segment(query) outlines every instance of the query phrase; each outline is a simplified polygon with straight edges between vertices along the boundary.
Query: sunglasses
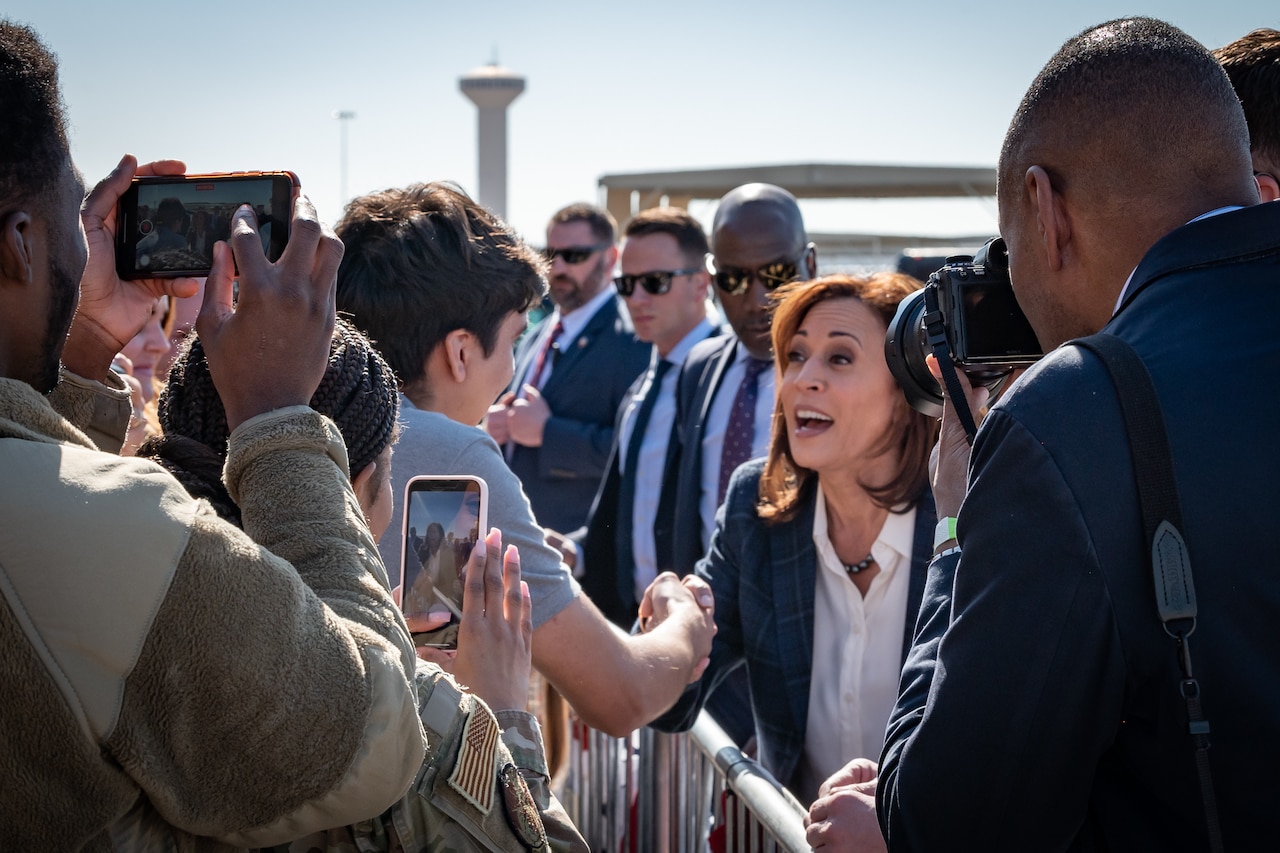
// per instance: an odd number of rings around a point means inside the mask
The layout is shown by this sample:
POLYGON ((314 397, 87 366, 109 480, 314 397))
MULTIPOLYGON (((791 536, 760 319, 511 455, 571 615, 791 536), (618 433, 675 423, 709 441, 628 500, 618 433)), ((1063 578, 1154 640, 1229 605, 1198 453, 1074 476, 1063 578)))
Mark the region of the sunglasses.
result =
POLYGON ((625 297, 630 297, 635 291, 637 287, 641 287, 648 293, 655 296, 667 293, 670 289, 673 279, 678 276, 695 274, 702 271, 700 267, 668 271, 656 271, 634 275, 621 275, 614 278, 613 283, 619 294, 625 297))
POLYGON ((548 262, 554 262, 557 256, 561 257, 567 264, 573 265, 582 263, 595 253, 610 247, 606 244, 605 245, 556 248, 546 248, 543 253, 548 262))
POLYGON ((716 267, 714 274, 715 283, 720 290, 729 295, 741 295, 748 290, 753 279, 758 278, 766 290, 771 291, 797 278, 799 270, 798 261, 777 261, 752 269, 729 267, 716 267))

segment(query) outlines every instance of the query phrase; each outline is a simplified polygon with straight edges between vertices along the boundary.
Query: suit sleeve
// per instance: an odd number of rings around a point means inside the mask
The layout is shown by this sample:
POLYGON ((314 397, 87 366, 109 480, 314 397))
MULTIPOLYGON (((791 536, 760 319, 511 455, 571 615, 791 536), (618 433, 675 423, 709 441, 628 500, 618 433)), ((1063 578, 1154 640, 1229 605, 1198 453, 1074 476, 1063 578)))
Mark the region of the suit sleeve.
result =
POLYGON ((698 681, 688 685, 673 707, 651 723, 652 727, 662 731, 683 731, 691 728, 713 691, 736 668, 745 662, 739 591, 743 556, 751 551, 749 540, 754 529, 759 523, 754 504, 757 480, 735 476, 729 498, 717 514, 717 524, 707 554, 697 565, 695 572, 710 585, 714 594, 716 631, 708 667, 698 681))
POLYGON ((914 643, 902 676, 899 699, 888 724, 877 799, 880 822, 891 851, 947 849, 980 833, 983 850, 1065 849, 1083 826, 1096 762, 1114 738, 1120 717, 1124 664, 1108 592, 1079 506, 1045 444, 999 407, 989 415, 974 446, 969 489, 959 520, 960 557, 933 561, 914 643))

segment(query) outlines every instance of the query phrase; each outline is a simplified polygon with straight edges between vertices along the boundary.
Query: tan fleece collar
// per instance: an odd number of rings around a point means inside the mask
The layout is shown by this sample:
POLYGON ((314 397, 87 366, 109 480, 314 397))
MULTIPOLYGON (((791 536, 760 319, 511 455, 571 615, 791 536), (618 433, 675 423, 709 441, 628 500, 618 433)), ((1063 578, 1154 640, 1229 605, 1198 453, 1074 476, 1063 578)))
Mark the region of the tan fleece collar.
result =
POLYGON ((92 449, 98 449, 87 436, 54 410, 47 399, 26 382, 0 377, 0 438, 16 438, 33 441, 70 443, 92 449))

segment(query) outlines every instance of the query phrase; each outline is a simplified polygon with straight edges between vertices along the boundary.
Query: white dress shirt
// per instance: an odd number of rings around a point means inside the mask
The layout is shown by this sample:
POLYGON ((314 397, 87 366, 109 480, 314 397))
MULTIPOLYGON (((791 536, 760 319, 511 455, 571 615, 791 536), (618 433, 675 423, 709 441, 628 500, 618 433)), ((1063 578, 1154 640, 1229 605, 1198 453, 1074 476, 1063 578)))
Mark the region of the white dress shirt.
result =
MULTIPOLYGON (((676 407, 675 394, 679 371, 693 346, 707 337, 714 327, 705 318, 672 348, 664 359, 672 364, 664 376, 638 452, 633 512, 633 553, 635 564, 636 601, 640 601, 645 590, 657 575, 656 545, 653 533, 664 474, 667 453, 676 407)), ((618 472, 625 474, 625 463, 639 406, 648 393, 656 367, 657 354, 655 349, 654 360, 637 392, 626 401, 620 425, 618 472)))
MULTIPOLYGON (((702 550, 706 550, 715 527, 715 518, 719 505, 718 495, 721 457, 725 433, 735 397, 745 375, 746 361, 750 357, 745 347, 737 341, 734 361, 727 369, 708 413, 702 443, 701 497, 699 505, 702 524, 702 550)), ((757 396, 755 412, 751 458, 758 458, 767 455, 775 400, 775 370, 767 367, 757 378, 757 396)))
POLYGON ((871 550, 879 569, 864 598, 853 583, 830 542, 825 500, 820 483, 817 490, 813 539, 817 553, 813 655, 805 742, 800 771, 801 790, 815 792, 823 781, 853 758, 864 757, 878 761, 883 744, 886 725, 897 698, 902 659, 916 509, 901 514, 889 513, 871 550))

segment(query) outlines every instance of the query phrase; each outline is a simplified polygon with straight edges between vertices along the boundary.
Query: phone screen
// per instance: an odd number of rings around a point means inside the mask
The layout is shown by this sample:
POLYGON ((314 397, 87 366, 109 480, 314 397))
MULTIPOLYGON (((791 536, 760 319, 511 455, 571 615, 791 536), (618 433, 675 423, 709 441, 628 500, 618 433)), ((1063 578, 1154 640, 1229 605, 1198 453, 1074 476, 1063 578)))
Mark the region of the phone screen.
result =
MULTIPOLYGON (((402 611, 411 621, 434 614, 441 619, 446 612, 455 626, 461 615, 465 569, 472 551, 487 525, 487 491, 483 480, 475 477, 423 477, 412 478, 406 488, 404 536, 402 558, 402 611)), ((447 637, 440 645, 453 645, 452 639, 447 637)))
POLYGON ((119 204, 116 254, 118 271, 122 278, 192 276, 208 275, 215 241, 229 238, 232 216, 241 204, 247 204, 257 213, 257 225, 266 256, 272 261, 278 260, 286 244, 297 180, 290 172, 136 178, 119 204))

